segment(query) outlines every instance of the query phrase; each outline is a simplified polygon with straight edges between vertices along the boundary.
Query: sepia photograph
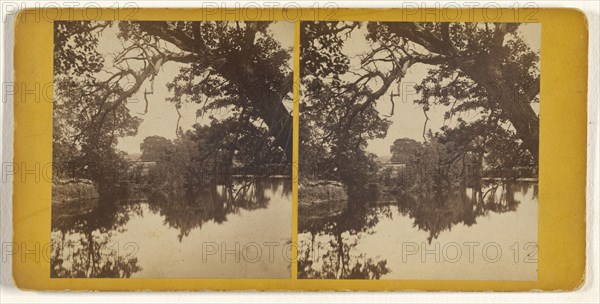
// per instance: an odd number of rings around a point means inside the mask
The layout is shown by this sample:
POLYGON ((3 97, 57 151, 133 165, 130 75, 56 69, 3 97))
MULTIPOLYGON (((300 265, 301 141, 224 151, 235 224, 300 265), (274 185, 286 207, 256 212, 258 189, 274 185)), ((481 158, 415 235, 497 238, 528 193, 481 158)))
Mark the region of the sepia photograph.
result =
POLYGON ((312 3, 278 2, 231 3, 130 1, 121 3, 51 3, 16 0, 2 5, 5 31, 0 35, 2 70, 0 77, 2 144, 1 228, 3 261, 0 270, 0 302, 80 301, 139 302, 196 301, 259 302, 263 299, 302 302, 474 302, 506 300, 516 302, 598 302, 597 249, 598 165, 598 91, 593 81, 600 77, 596 11, 581 3, 557 8, 535 1, 504 4, 433 2, 393 5, 383 0, 349 6, 342 1, 312 3))
POLYGON ((298 279, 313 279, 490 280, 516 280, 531 281, 537 279, 539 124, 540 114, 540 59, 541 27, 540 23, 465 23, 302 21, 300 36, 300 95, 298 215, 298 279))
POLYGON ((54 21, 54 76, 52 196, 50 277, 58 278, 290 278, 292 247, 292 140, 294 23, 285 21, 266 22, 232 21, 200 22, 180 21, 54 21))

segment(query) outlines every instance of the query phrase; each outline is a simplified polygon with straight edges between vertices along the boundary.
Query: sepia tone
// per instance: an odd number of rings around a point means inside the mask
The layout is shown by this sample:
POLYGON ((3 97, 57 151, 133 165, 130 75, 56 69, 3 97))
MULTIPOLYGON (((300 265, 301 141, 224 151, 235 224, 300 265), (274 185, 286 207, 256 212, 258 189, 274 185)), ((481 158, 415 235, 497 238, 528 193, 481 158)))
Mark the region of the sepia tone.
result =
POLYGON ((300 51, 300 109, 298 243, 298 279, 407 279, 480 280, 537 280, 538 179, 540 60, 540 24, 485 23, 339 22, 301 22, 300 51))
MULTIPOLYGON (((505 23, 300 22, 300 96, 297 269, 299 279, 393 279, 536 280, 537 274, 540 24, 505 23)), ((53 165, 51 277, 202 278, 289 278, 291 274, 292 228, 292 108, 294 24, 289 22, 123 22, 55 21, 53 165)))
POLYGON ((51 277, 146 278, 289 278, 291 274, 292 205, 291 184, 293 81, 292 61, 294 24, 287 22, 153 22, 58 21, 54 25, 54 100, 51 277))

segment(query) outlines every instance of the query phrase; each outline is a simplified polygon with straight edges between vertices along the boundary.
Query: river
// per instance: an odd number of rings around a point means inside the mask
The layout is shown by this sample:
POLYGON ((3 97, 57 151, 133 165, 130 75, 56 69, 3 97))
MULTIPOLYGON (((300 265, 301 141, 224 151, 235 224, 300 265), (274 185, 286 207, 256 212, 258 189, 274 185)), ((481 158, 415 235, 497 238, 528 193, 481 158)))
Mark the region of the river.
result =
POLYGON ((120 277, 143 278, 290 278, 291 237, 291 182, 289 178, 272 178, 258 180, 236 180, 230 187, 216 186, 187 193, 167 193, 156 191, 149 193, 137 193, 126 198, 108 198, 73 202, 53 208, 51 241, 52 245, 51 262, 51 277, 120 277))
POLYGON ((508 183, 496 182, 482 189, 463 188, 436 194, 406 195, 390 198, 353 210, 343 210, 338 214, 320 218, 300 219, 298 242, 298 278, 358 279, 443 280, 537 280, 538 185, 533 182, 508 183))

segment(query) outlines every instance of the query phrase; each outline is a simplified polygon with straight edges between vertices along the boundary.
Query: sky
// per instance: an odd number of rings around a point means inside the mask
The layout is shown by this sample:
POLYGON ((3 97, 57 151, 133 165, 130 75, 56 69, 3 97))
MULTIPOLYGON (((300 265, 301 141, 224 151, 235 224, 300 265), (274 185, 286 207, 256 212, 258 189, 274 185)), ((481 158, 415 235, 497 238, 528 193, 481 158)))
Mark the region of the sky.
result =
MULTIPOLYGON (((127 105, 131 113, 143 119, 136 136, 123 137, 118 140, 117 148, 130 154, 140 153, 140 145, 146 137, 156 135, 175 140, 178 115, 174 105, 165 100, 171 96, 165 85, 176 76, 182 64, 170 62, 163 65, 154 80, 152 89, 150 81, 146 81, 137 94, 128 100, 127 105), (155 92, 147 96, 149 103, 147 114, 143 114, 146 104, 144 100, 144 90, 155 92)), ((279 41, 283 48, 292 49, 294 44, 294 23, 283 21, 279 21, 271 24, 268 29, 275 39, 279 41)), ((123 49, 120 41, 115 38, 117 31, 114 27, 104 31, 99 40, 99 45, 98 49, 101 54, 107 55, 116 53, 123 49)), ((199 108, 198 104, 183 103, 180 112, 182 116, 180 125, 184 130, 189 129, 196 123, 204 124, 208 122, 208 118, 196 118, 196 112, 199 108)), ((225 112, 217 112, 214 116, 225 115, 225 112)), ((291 68, 293 65, 293 57, 289 62, 291 68)))

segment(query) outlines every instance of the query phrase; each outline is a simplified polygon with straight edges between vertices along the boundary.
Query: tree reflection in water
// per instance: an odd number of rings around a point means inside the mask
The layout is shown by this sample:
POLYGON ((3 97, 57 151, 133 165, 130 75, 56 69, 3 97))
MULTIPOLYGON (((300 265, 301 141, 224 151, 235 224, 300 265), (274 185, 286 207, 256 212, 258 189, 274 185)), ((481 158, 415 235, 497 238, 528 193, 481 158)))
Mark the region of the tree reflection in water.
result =
POLYGON ((463 224, 469 227, 477 223, 477 217, 486 216, 491 212, 500 213, 515 211, 520 203, 514 198, 515 190, 528 191, 527 183, 505 183, 495 182, 489 185, 472 188, 464 187, 450 191, 439 191, 432 193, 422 193, 418 195, 404 195, 398 198, 397 202, 398 208, 402 215, 407 216, 414 220, 414 226, 421 230, 429 233, 427 240, 431 244, 432 240, 438 238, 441 232, 446 230, 451 231, 452 225, 463 224))
POLYGON ((127 278, 140 269, 137 258, 119 252, 119 248, 110 242, 111 236, 116 232, 122 232, 125 224, 130 220, 131 216, 141 215, 140 205, 133 201, 120 201, 113 198, 104 197, 98 200, 91 200, 68 203, 68 206, 53 206, 52 215, 51 258, 51 277, 72 277, 79 278, 92 277, 127 278), (83 210, 82 206, 87 206, 87 210, 83 210), (78 204, 76 209, 71 205, 78 204))
MULTIPOLYGON (((211 221, 221 224, 227 221, 227 214, 237 214, 241 210, 252 210, 266 208, 271 200, 265 194, 269 189, 272 194, 280 184, 268 179, 252 179, 250 180, 238 180, 227 185, 215 185, 201 189, 191 189, 187 191, 155 192, 149 195, 148 205, 151 211, 164 217, 165 222, 170 227, 180 231, 179 238, 180 243, 184 237, 188 236, 191 231, 197 228, 201 228, 204 223, 211 221)), ((291 192, 291 183, 284 183, 284 194, 291 192)))
MULTIPOLYGON (((298 246, 298 278, 344 279, 378 279, 391 271, 386 267, 387 260, 367 256, 365 252, 360 252, 357 247, 363 237, 374 233, 373 228, 383 218, 392 219, 392 208, 397 208, 398 213, 413 220, 413 226, 430 234, 427 239, 429 244, 444 231, 450 231, 454 225, 463 224, 469 227, 475 225, 478 217, 494 213, 502 213, 515 211, 521 202, 515 199, 515 191, 527 195, 532 183, 521 182, 515 183, 489 182, 476 188, 463 187, 458 189, 410 195, 382 198, 377 203, 364 203, 360 206, 360 201, 348 204, 343 211, 336 215, 321 217, 311 217, 299 213, 299 233, 308 233, 309 239, 300 239, 298 246)), ((533 188, 533 199, 537 198, 537 182, 533 188)))
POLYGON ((298 267, 299 278, 348 279, 378 279, 390 270, 386 267, 387 261, 367 257, 364 253, 356 254, 354 249, 363 235, 372 233, 371 228, 375 226, 382 217, 391 217, 389 207, 376 209, 367 207, 359 200, 350 200, 347 207, 339 214, 327 217, 307 219, 305 221, 301 215, 299 231, 303 233, 309 232, 311 236, 311 242, 299 242, 298 267), (327 236, 328 243, 317 243, 315 249, 315 238, 316 235, 327 236))
MULTIPOLYGON (((193 230, 199 228, 208 221, 219 223, 226 223, 228 214, 237 213, 241 210, 253 210, 267 207, 270 199, 264 194, 269 190, 275 191, 282 183, 279 179, 250 179, 240 180, 236 179, 227 185, 215 185, 198 189, 190 189, 180 192, 174 191, 166 192, 154 191, 119 197, 105 197, 95 200, 77 201, 54 206, 52 211, 51 262, 51 277, 78 277, 127 278, 141 269, 133 251, 123 247, 126 244, 118 244, 111 241, 115 234, 124 232, 130 219, 137 216, 143 217, 142 204, 147 204, 148 210, 162 216, 167 226, 179 230, 179 242, 193 230)), ((283 192, 287 196, 291 191, 291 182, 285 180, 283 192)))

